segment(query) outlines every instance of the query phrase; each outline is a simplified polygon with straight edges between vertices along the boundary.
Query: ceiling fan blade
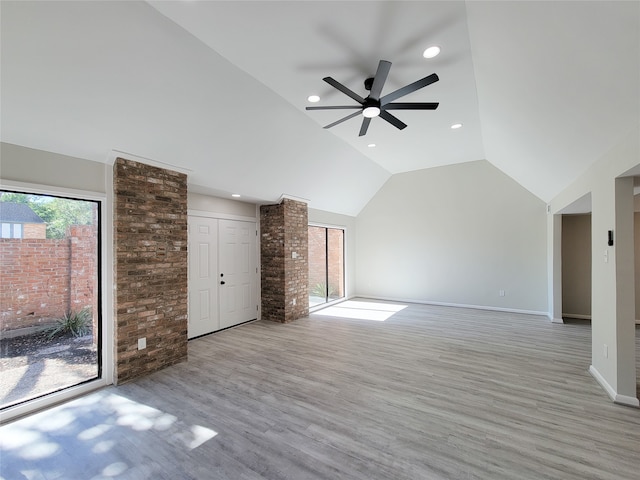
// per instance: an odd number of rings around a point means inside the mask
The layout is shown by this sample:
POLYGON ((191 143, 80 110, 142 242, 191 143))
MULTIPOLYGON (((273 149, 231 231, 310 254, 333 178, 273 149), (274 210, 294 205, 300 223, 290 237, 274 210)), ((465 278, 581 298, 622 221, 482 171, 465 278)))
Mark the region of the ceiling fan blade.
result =
POLYGON ((359 134, 359 136, 364 136, 366 133, 370 124, 371 120, 372 119, 368 117, 364 117, 363 120, 359 134))
POLYGON ((382 110, 436 110, 440 103, 415 102, 410 103, 388 103, 382 106, 382 110))
POLYGON ((435 82, 439 80, 438 75, 434 73, 430 75, 397 90, 386 95, 380 99, 380 104, 385 105, 391 102, 396 99, 418 90, 435 82))
POLYGON ((324 81, 356 101, 361 104, 365 103, 363 98, 354 92, 331 77, 326 77, 322 79, 325 80, 324 81))
POLYGON ((325 129, 327 129, 339 124, 356 116, 361 114, 361 112, 357 111, 342 118, 334 122, 323 127, 325 129))
POLYGON ((379 100, 383 87, 385 83, 391 67, 391 62, 383 60, 380 60, 377 71, 375 75, 373 83, 370 91, 369 98, 376 100, 379 100))
POLYGON ((407 127, 407 125, 391 114, 383 110, 382 109, 379 116, 396 127, 397 128, 401 130, 407 127))
POLYGON ((318 106, 306 107, 306 110, 322 110, 343 109, 362 109, 362 105, 354 105, 350 106, 318 106))

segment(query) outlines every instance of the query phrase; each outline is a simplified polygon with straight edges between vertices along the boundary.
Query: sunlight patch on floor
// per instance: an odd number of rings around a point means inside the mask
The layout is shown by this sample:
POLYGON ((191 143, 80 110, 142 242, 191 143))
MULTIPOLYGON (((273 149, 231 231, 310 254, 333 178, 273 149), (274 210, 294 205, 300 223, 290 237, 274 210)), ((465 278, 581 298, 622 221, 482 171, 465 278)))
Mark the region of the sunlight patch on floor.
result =
POLYGON ((385 321, 396 313, 406 308, 406 305, 387 303, 382 303, 367 301, 348 300, 339 304, 317 311, 313 315, 336 317, 364 320, 377 321, 385 321))
MULTIPOLYGON (((116 477, 131 469, 127 464, 116 460, 110 453, 118 438, 128 435, 125 430, 157 432, 154 434, 165 438, 171 444, 193 450, 219 434, 214 430, 203 426, 186 424, 176 416, 120 395, 102 391, 0 427, 0 456, 6 459, 13 457, 13 462, 18 465, 23 462, 43 461, 49 462, 41 464, 50 468, 57 463, 60 456, 69 455, 78 449, 93 452, 96 469, 102 462, 100 478, 116 477)), ((26 469, 19 469, 22 475, 29 473, 26 469)), ((44 478, 40 476, 28 476, 27 478, 44 478)))

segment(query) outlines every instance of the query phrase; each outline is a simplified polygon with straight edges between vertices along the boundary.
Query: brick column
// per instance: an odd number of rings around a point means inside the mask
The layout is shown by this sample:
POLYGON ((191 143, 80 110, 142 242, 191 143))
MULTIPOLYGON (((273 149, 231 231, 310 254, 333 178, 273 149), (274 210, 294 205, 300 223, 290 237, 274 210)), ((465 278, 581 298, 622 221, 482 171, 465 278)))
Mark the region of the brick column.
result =
POLYGON ((187 177, 183 174, 119 158, 114 163, 115 280, 116 284, 115 301, 116 327, 115 334, 116 382, 120 383, 148 374, 187 359, 187 177), (146 349, 138 350, 138 338, 146 338, 146 349))
POLYGON ((260 208, 261 242, 261 267, 262 319, 285 323, 308 316, 308 215, 306 203, 283 198, 282 203, 275 205, 265 205, 260 208))

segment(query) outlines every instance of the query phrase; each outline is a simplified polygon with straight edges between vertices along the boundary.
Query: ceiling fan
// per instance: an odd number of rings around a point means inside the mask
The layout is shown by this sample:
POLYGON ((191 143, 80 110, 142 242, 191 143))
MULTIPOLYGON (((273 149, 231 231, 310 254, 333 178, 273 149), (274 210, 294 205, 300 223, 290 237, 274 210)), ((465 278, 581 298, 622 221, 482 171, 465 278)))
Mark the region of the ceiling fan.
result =
POLYGON ((381 97, 381 93, 392 65, 390 61, 380 60, 375 76, 371 78, 367 78, 364 83, 365 87, 370 93, 365 99, 331 77, 324 77, 324 81, 356 101, 360 105, 340 106, 316 106, 306 107, 307 110, 356 109, 358 110, 324 127, 326 129, 330 128, 356 116, 362 114, 364 118, 360 129, 359 136, 365 136, 372 118, 379 116, 400 130, 408 126, 388 111, 391 110, 435 110, 440 103, 413 102, 409 103, 394 103, 393 101, 406 95, 438 81, 439 77, 434 73, 381 97))

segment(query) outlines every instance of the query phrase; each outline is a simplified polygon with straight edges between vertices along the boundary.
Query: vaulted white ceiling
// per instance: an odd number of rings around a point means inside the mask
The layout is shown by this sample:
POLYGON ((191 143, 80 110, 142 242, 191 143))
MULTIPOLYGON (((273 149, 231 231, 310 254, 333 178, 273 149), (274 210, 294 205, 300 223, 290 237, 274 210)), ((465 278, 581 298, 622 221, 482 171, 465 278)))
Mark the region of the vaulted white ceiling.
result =
POLYGON ((225 196, 240 192, 248 201, 271 202, 286 194, 309 199, 311 207, 355 216, 391 174, 485 158, 547 202, 640 122, 640 2, 397 2, 281 1, 1 2, 1 141, 104 162, 114 149, 188 170, 191 190, 225 196), (373 75, 381 58, 393 63, 383 94, 435 72, 441 80, 406 97, 402 101, 441 102, 436 111, 398 111, 396 115, 409 126, 402 131, 375 117, 366 136, 358 137, 361 119, 354 118, 328 130, 321 128, 349 112, 341 111, 305 111, 308 94, 321 95, 320 105, 348 105, 354 102, 321 80, 329 75, 365 97, 364 79, 373 75), (434 43, 443 49, 438 58, 425 60, 421 52, 434 43), (463 123, 462 129, 450 130, 451 123, 463 123))

